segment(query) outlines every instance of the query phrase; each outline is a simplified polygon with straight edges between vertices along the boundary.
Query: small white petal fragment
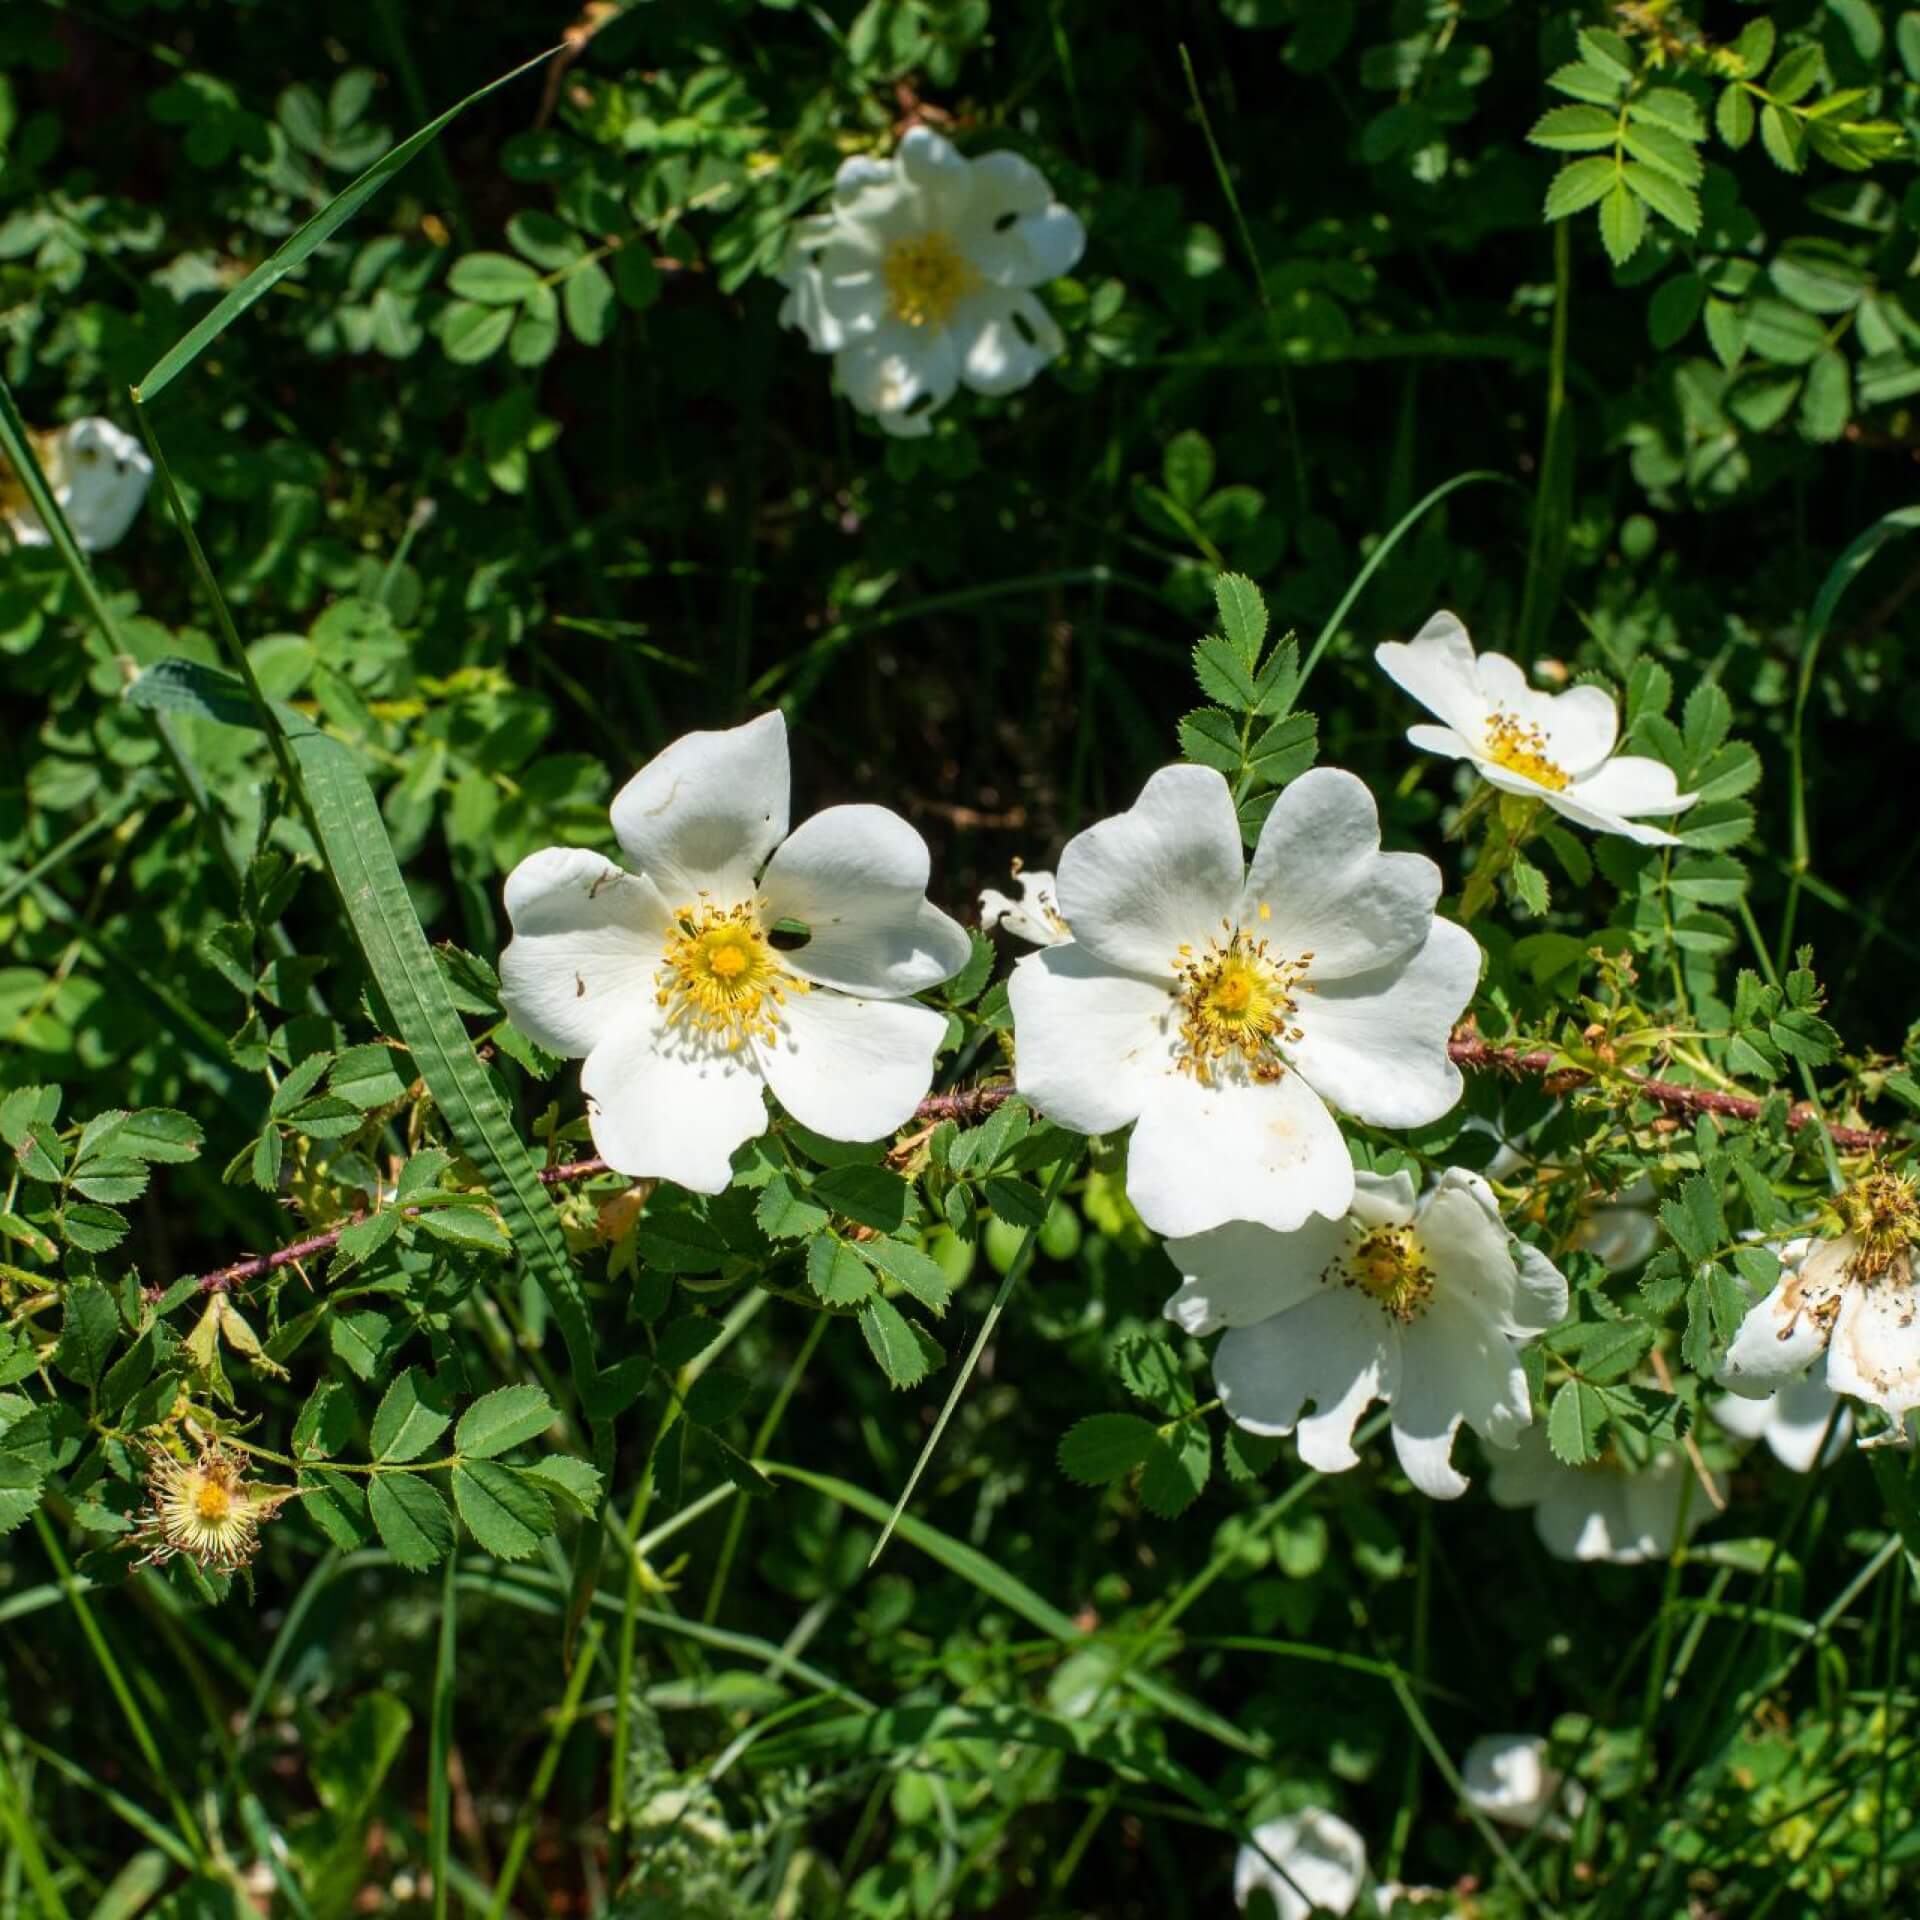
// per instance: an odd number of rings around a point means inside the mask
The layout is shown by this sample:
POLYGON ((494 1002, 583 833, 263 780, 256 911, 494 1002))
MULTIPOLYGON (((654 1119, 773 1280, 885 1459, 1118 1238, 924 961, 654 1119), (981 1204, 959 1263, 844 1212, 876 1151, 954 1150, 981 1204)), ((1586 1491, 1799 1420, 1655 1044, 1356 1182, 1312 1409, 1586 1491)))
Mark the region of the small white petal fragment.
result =
POLYGON ((1485 1736, 1472 1744, 1460 1769, 1466 1799, 1490 1818, 1521 1829, 1541 1828, 1549 1838, 1564 1840, 1586 1803, 1585 1788, 1549 1763, 1549 1742, 1538 1736, 1516 1733, 1485 1736))
POLYGON ((1353 1910, 1366 1879, 1368 1866, 1364 1840, 1350 1825, 1326 1810, 1311 1808, 1290 1816, 1263 1823, 1252 1831, 1252 1844, 1241 1846, 1235 1862, 1234 1895, 1237 1907, 1244 1913, 1257 1890, 1266 1893, 1279 1920, 1307 1920, 1315 1912, 1344 1916, 1353 1910))
MULTIPOLYGON (((103 551, 117 544, 128 532, 146 497, 154 470, 147 454, 134 438, 103 418, 87 416, 49 435, 38 436, 35 450, 49 486, 79 545, 86 551, 103 551)), ((0 514, 14 543, 25 548, 49 545, 51 537, 28 503, 24 489, 0 460, 0 514)))

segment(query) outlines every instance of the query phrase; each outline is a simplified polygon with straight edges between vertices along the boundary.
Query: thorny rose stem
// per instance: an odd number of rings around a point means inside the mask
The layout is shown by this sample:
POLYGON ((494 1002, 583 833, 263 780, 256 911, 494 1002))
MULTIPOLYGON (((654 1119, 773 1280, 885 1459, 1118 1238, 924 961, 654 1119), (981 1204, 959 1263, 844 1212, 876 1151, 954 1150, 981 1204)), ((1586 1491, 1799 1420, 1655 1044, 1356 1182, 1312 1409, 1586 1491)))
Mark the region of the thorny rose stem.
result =
MULTIPOLYGON (((1554 1069, 1554 1052, 1499 1046, 1466 1029, 1453 1036, 1447 1049, 1453 1062, 1469 1071, 1550 1077, 1557 1093, 1592 1081, 1585 1069, 1554 1069)), ((345 1230, 367 1216, 360 1211, 324 1231, 267 1254, 250 1256, 198 1277, 196 1293, 226 1292, 286 1266, 331 1251, 345 1230)), ((1628 1074, 1626 1078, 1635 1094, 1679 1114, 1711 1114, 1748 1121, 1759 1119, 1764 1103, 1758 1099, 1628 1074)), ((963 1126, 978 1123, 1015 1092, 1012 1082, 999 1082, 930 1095, 915 1108, 914 1123, 933 1125, 950 1119, 963 1126)), ((569 1184, 610 1171, 603 1159, 595 1157, 543 1167, 538 1176, 548 1186, 569 1184)), ((1827 1131, 1837 1149, 1865 1152, 1885 1142, 1883 1130, 1829 1125, 1827 1131)), ((1802 1102, 1789 1111, 1788 1124, 1796 1129, 1816 1121, 1814 1109, 1802 1102)), ((172 1287, 152 1286, 143 1291, 149 1302, 163 1297, 172 1287)))

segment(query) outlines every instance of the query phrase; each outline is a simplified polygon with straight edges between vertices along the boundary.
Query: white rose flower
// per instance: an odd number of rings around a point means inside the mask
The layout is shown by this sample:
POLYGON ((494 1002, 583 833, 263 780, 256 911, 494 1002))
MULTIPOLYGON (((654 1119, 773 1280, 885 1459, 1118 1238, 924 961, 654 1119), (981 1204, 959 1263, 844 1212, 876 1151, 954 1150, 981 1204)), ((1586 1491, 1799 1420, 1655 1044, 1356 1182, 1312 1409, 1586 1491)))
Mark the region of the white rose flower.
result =
POLYGON ((1243 1845, 1236 1856, 1234 1882, 1235 1903, 1244 1913, 1256 1891, 1264 1891, 1271 1900, 1279 1920, 1305 1920, 1317 1910, 1344 1916, 1353 1908, 1368 1873, 1365 1842, 1349 1824, 1327 1811, 1309 1808, 1298 1814, 1266 1822, 1253 1830, 1253 1845, 1243 1845))
POLYGON ((1020 939, 1037 946, 1059 945, 1071 939, 1071 931, 1058 908, 1055 875, 1052 871, 1026 869, 1017 861, 1011 873, 1020 890, 1018 900, 991 888, 981 891, 979 898, 981 926, 987 933, 1000 928, 1020 939))
POLYGON ((1542 1737, 1516 1733, 1486 1736, 1476 1741, 1465 1756, 1461 1777, 1467 1799, 1491 1819, 1523 1829, 1541 1828, 1550 1839, 1566 1840, 1588 1797, 1582 1785, 1548 1763, 1549 1743, 1542 1737))
POLYGON ((1720 1380, 1737 1394, 1761 1398, 1812 1373, 1826 1388, 1885 1409, 1896 1429, 1920 1403, 1920 1295, 1915 1288, 1912 1254, 1920 1235, 1920 1199, 1909 1177, 1876 1170, 1855 1183, 1835 1203, 1843 1230, 1833 1237, 1798 1240, 1781 1249, 1782 1275, 1773 1289, 1750 1309, 1724 1360, 1720 1380))
MULTIPOLYGON (((1533 1507, 1537 1535, 1550 1553, 1561 1559, 1629 1565, 1667 1559, 1683 1528, 1689 1537, 1718 1511, 1684 1454, 1663 1453, 1637 1472, 1611 1461, 1571 1468, 1553 1455, 1544 1434, 1535 1427, 1523 1434, 1513 1452, 1494 1456, 1488 1491, 1496 1504, 1506 1508, 1533 1507)), ((1724 1500, 1726 1479, 1712 1475, 1715 1492, 1724 1500)))
POLYGON ((1230 1418, 1253 1433, 1296 1434, 1301 1457, 1321 1472, 1342 1472, 1357 1464, 1352 1430, 1372 1400, 1390 1404, 1395 1452, 1413 1483, 1433 1498, 1455 1499, 1469 1483, 1451 1464, 1452 1444, 1463 1420, 1494 1447, 1511 1447, 1531 1420, 1531 1398, 1516 1350, 1559 1323, 1567 1313, 1567 1284, 1543 1253, 1508 1234, 1489 1185, 1477 1175, 1454 1167, 1418 1201, 1410 1175, 1356 1174, 1352 1209, 1343 1221, 1312 1220, 1288 1235, 1240 1222, 1166 1244, 1184 1279, 1165 1314, 1195 1336, 1228 1328, 1213 1357, 1215 1387, 1230 1418))
POLYGON ((1817 1465, 1831 1465, 1846 1449, 1852 1435, 1852 1415, 1820 1376, 1810 1373, 1759 1399, 1729 1393, 1711 1406, 1715 1422, 1742 1439, 1764 1441, 1779 1463, 1796 1473, 1808 1473, 1817 1465), (1832 1437, 1821 1450, 1832 1420, 1832 1437))
POLYGON ((1465 628, 1452 612, 1435 614, 1410 643, 1382 642, 1374 654, 1384 672, 1447 724, 1409 728, 1408 742, 1429 752, 1469 761, 1488 783, 1506 792, 1544 801, 1558 813, 1594 831, 1621 835, 1645 845, 1675 845, 1675 835, 1639 821, 1641 815, 1671 816, 1692 805, 1698 795, 1678 793, 1676 777, 1665 764, 1647 757, 1615 753, 1619 712, 1612 696, 1596 686, 1577 686, 1555 695, 1531 688, 1518 664, 1498 653, 1475 654, 1465 628))
POLYGON ((930 855, 920 835, 891 811, 869 804, 829 807, 789 834, 789 760, 785 720, 777 710, 731 731, 689 733, 649 762, 614 798, 611 821, 631 871, 594 852, 553 847, 526 858, 507 879, 504 898, 515 935, 501 958, 501 999, 516 1025, 549 1050, 584 1060, 582 1083, 596 1149, 618 1171, 711 1193, 726 1187, 733 1152, 766 1127, 763 1084, 802 1125, 835 1140, 880 1139, 905 1122, 927 1090, 945 1018, 908 998, 956 974, 971 953, 967 933, 924 898, 930 855), (805 927, 804 945, 781 945, 781 926, 805 927))
MULTIPOLYGON (((114 546, 125 536, 144 501, 153 474, 152 463, 137 441, 105 418, 91 417, 78 420, 44 439, 39 451, 48 484, 82 549, 99 552, 114 546)), ((9 534, 20 547, 36 547, 50 545, 50 535, 30 507, 23 504, 8 507, 4 515, 9 534)))
POLYGON ((1066 846, 1058 871, 1058 904, 1074 938, 1021 959, 1010 978, 1017 1088, 1042 1115, 1085 1134, 1113 1133, 1133 1122, 1126 1191, 1148 1226, 1163 1235, 1192 1235, 1237 1220, 1291 1233, 1314 1213, 1338 1220, 1354 1196, 1352 1161, 1330 1104, 1371 1125, 1414 1128, 1439 1118, 1457 1102, 1462 1081, 1446 1042, 1478 979, 1480 951, 1467 930, 1434 916, 1441 875, 1423 855, 1380 852, 1378 816, 1369 789, 1349 772, 1313 769, 1278 795, 1248 869, 1228 784, 1215 770, 1175 765, 1153 775, 1133 808, 1085 830, 1066 846))
POLYGON ((918 126, 904 136, 890 159, 851 158, 837 172, 830 212, 798 222, 779 276, 789 291, 780 320, 803 331, 816 351, 834 354, 838 379, 851 404, 897 436, 925 435, 932 415, 961 384, 986 395, 1018 391, 1064 349, 1060 330, 1033 290, 1073 269, 1083 251, 1086 233, 1078 217, 1056 202, 1040 170, 1013 152, 997 151, 969 161, 938 133, 918 126))

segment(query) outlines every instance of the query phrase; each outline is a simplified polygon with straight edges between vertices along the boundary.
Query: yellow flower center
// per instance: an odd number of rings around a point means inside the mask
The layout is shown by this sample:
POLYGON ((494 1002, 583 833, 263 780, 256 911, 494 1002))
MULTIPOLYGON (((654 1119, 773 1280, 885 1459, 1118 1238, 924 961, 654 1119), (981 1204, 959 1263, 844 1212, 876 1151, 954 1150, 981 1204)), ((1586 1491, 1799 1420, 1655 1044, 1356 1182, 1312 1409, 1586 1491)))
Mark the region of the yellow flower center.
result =
POLYGON ((1560 792, 1570 785, 1570 776, 1547 754, 1547 740, 1541 728, 1502 711, 1495 711, 1488 720, 1486 734, 1486 755, 1494 762, 1546 788, 1560 792))
POLYGON ((1368 1231, 1336 1266, 1335 1272, 1344 1271, 1345 1283, 1358 1288, 1379 1304, 1385 1312, 1404 1323, 1418 1317, 1431 1301, 1435 1278, 1411 1226, 1379 1226, 1368 1231))
POLYGON ((669 940, 657 978, 657 1002, 666 1012, 668 1025, 684 1025, 734 1051, 752 1037, 770 1041, 776 1036, 786 994, 807 992, 808 985, 788 972, 760 929, 757 903, 747 902, 724 910, 703 899, 698 905, 677 909, 674 936, 669 940))
POLYGON ((194 1516, 199 1522, 216 1529, 227 1520, 233 1509, 234 1501, 232 1488, 223 1477, 208 1476, 192 1493, 191 1502, 194 1516))
POLYGON ((1284 1070, 1280 1044, 1301 1038, 1300 1029, 1291 1023, 1299 992, 1312 990, 1303 983, 1311 951, 1289 961, 1271 953, 1268 941, 1222 922, 1227 938, 1210 938, 1204 953, 1184 945, 1172 962, 1180 990, 1183 1052, 1177 1065, 1204 1084, 1210 1084, 1215 1070, 1232 1057, 1259 1081, 1276 1081, 1284 1070))
POLYGON ((978 272, 944 232, 934 231, 896 241, 886 253, 882 269, 892 315, 912 327, 942 326, 958 302, 980 284, 978 272))
POLYGON ((1850 1277, 1875 1280, 1906 1258, 1906 1268, 1911 1269, 1910 1249, 1920 1241, 1920 1194, 1912 1177, 1875 1168, 1848 1187, 1835 1202, 1835 1210, 1846 1233, 1852 1237, 1858 1250, 1851 1265, 1850 1277))

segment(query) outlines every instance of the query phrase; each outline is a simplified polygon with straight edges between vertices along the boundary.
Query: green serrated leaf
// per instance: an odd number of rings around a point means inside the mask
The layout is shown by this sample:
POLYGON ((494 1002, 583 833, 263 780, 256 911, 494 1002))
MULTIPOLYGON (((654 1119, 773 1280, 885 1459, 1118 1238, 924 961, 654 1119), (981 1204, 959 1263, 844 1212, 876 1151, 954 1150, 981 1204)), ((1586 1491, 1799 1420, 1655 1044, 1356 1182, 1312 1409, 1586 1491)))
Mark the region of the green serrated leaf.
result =
POLYGON ((367 1505, 376 1533, 397 1564, 410 1571, 423 1571, 437 1564, 453 1548, 455 1523, 443 1497, 422 1477, 405 1471, 374 1475, 367 1489, 367 1505))
POLYGON ((821 1234, 808 1245, 807 1272, 809 1286, 818 1297, 830 1305, 842 1306, 857 1304, 874 1293, 875 1283, 872 1271, 844 1241, 831 1234, 821 1234))
POLYGON ((1124 1413, 1097 1413, 1078 1420, 1061 1438, 1057 1458, 1060 1470, 1070 1479, 1087 1486, 1103 1485, 1145 1464, 1159 1442, 1155 1425, 1140 1416, 1124 1413))
POLYGON ((543 1434, 557 1416, 546 1391, 536 1386, 523 1384, 497 1388, 474 1401, 462 1415, 455 1433, 455 1450, 465 1458, 490 1458, 543 1434))
POLYGON ((1599 224, 1603 245, 1615 267, 1624 266, 1638 249, 1645 234, 1646 215, 1643 203, 1628 190, 1623 177, 1619 177, 1599 204, 1599 224))
POLYGON ((883 1238, 854 1243, 857 1255, 937 1315, 943 1313, 951 1298, 952 1287, 945 1272, 929 1254, 898 1239, 883 1238))
POLYGON ((1568 1379, 1556 1391, 1549 1405, 1547 1425, 1548 1444, 1556 1457, 1569 1466, 1583 1466, 1598 1459, 1608 1423, 1608 1403, 1597 1388, 1580 1379, 1568 1379))
POLYGON ((1208 707, 1194 711, 1179 722, 1178 735, 1182 751, 1187 759, 1230 775, 1237 774, 1241 766, 1240 725, 1231 714, 1217 707, 1208 707))
POLYGON ((1619 116, 1598 106, 1581 104, 1553 107, 1536 121, 1527 136, 1530 143, 1556 151, 1596 151, 1612 147, 1621 134, 1619 116))
POLYGON ((1245 669, 1251 671, 1258 659, 1268 627, 1268 610, 1259 589, 1250 579, 1236 573, 1221 573, 1216 576, 1213 590, 1222 633, 1245 669))
POLYGON ((1203 1492, 1212 1471, 1212 1446, 1205 1423, 1194 1419, 1181 1424, 1165 1437, 1156 1434, 1153 1446, 1141 1470, 1139 1488, 1142 1507, 1160 1519, 1172 1520, 1185 1511, 1203 1492))
POLYGON ((452 1417, 443 1390, 431 1379, 410 1366, 395 1379, 382 1398, 370 1429, 369 1446, 374 1460, 394 1464, 416 1460, 427 1451, 451 1423, 452 1417))
POLYGON ((1619 183, 1618 163, 1610 156, 1577 160, 1560 168, 1550 181, 1544 203, 1544 217, 1549 221, 1563 219, 1583 210, 1600 200, 1619 183))
POLYGON ((553 1508, 542 1488, 519 1470, 486 1459, 462 1462, 452 1470, 452 1492, 461 1517, 480 1546, 498 1558, 516 1561, 532 1553, 554 1528, 553 1508))
POLYGON ((877 1296, 867 1300, 859 1309, 860 1327, 871 1352, 894 1388, 906 1389, 916 1385, 927 1376, 938 1358, 938 1349, 886 1299, 877 1296))

